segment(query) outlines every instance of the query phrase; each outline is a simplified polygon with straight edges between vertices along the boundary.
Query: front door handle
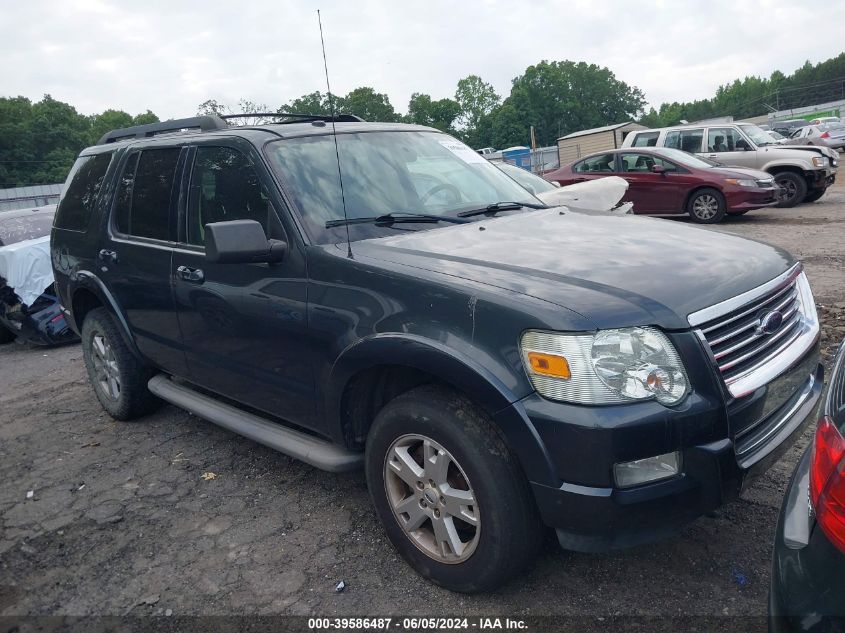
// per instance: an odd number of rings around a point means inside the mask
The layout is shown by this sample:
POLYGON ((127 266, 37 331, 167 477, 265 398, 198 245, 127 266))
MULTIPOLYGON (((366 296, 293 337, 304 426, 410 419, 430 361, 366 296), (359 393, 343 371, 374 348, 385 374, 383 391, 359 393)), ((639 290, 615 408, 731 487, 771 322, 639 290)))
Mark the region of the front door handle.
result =
POLYGON ((180 278, 186 281, 194 283, 202 283, 204 280, 204 274, 202 270, 197 268, 190 268, 186 266, 179 266, 177 269, 177 273, 180 278))
POLYGON ((104 262, 108 262, 113 263, 117 262, 118 257, 116 252, 111 250, 101 249, 98 254, 100 260, 104 262))

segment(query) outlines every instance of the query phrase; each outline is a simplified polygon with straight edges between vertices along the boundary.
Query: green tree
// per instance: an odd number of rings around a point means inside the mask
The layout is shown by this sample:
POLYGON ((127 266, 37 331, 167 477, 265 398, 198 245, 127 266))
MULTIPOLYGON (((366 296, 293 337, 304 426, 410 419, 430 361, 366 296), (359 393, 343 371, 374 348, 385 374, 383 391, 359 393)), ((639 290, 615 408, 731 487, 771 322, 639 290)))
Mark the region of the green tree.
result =
POLYGON ((281 106, 278 110, 278 112, 305 114, 330 114, 330 107, 328 95, 317 91, 304 95, 281 106))
POLYGON ((337 112, 357 115, 367 121, 395 122, 401 119, 395 111, 386 94, 378 93, 371 87, 359 87, 352 91, 342 98, 337 99, 336 108, 337 112))
POLYGON ((482 118, 488 115, 501 103, 501 99, 491 84, 484 82, 478 75, 470 75, 458 81, 454 100, 460 105, 460 113, 459 122, 467 137, 477 134, 482 118))
POLYGON ((568 61, 550 62, 543 60, 538 64, 527 68, 524 74, 514 79, 510 95, 502 105, 511 105, 522 122, 522 128, 527 129, 530 125, 534 126, 538 145, 553 145, 558 137, 572 132, 635 119, 643 110, 646 101, 641 91, 617 79, 609 69, 592 64, 568 61))
POLYGON ((461 107, 456 101, 446 98, 433 101, 429 94, 413 93, 408 106, 408 113, 404 120, 412 123, 434 127, 443 131, 451 133, 455 132, 453 125, 461 112, 461 107))

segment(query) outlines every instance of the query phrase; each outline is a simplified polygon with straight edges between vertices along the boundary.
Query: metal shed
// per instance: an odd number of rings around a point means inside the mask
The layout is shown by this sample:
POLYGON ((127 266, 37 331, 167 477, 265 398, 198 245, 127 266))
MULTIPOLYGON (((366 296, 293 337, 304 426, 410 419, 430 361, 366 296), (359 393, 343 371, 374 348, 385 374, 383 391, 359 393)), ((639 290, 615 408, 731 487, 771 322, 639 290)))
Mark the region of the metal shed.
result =
POLYGON ((557 140, 560 166, 568 165, 581 157, 592 153, 621 147, 623 139, 630 131, 648 129, 644 126, 633 122, 625 122, 576 132, 562 137, 557 140))
POLYGON ((52 184, 0 189, 0 212, 31 207, 38 207, 57 203, 61 193, 63 184, 52 184))

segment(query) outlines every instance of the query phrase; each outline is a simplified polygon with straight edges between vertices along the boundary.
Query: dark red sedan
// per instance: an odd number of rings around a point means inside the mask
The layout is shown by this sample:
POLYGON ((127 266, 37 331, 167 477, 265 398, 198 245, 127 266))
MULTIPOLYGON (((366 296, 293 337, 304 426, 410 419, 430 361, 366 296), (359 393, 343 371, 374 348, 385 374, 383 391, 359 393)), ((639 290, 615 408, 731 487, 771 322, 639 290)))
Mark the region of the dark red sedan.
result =
POLYGON ((567 185, 613 175, 622 177, 630 184, 623 201, 633 202, 635 214, 673 214, 688 213, 694 221, 702 223, 717 223, 727 214, 740 215, 750 210, 775 205, 780 191, 769 173, 738 167, 728 167, 714 161, 675 149, 665 148, 628 148, 608 151, 588 156, 574 163, 544 175, 547 180, 567 185))

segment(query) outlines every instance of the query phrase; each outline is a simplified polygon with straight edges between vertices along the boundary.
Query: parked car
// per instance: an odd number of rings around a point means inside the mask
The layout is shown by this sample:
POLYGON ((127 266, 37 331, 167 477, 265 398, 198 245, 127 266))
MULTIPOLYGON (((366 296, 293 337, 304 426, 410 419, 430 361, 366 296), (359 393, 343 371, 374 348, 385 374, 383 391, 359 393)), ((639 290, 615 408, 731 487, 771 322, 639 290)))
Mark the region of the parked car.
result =
POLYGON ((71 170, 53 229, 52 249, 58 293, 82 339, 83 357, 95 395, 108 414, 121 421, 142 417, 164 400, 324 470, 342 471, 364 467, 373 504, 391 543, 418 573, 449 589, 466 592, 490 590, 529 565, 550 525, 564 548, 592 552, 630 546, 664 536, 737 495, 745 482, 784 452, 808 422, 820 396, 819 325, 812 294, 800 263, 783 251, 759 242, 645 218, 549 208, 466 145, 433 128, 393 123, 366 123, 345 114, 326 126, 326 115, 283 124, 233 127, 213 116, 118 129, 82 152, 71 170), (211 288, 219 299, 204 304, 191 294, 211 288))
POLYGON ((836 122, 834 123, 826 123, 815 125, 810 125, 797 129, 789 139, 787 144, 818 145, 832 148, 841 152, 845 146, 845 124, 836 122))
POLYGON ((481 148, 476 150, 477 153, 481 155, 487 155, 496 153, 497 151, 495 148, 491 147, 484 147, 486 148, 481 148))
POLYGON ((53 288, 53 279, 49 248, 49 238, 56 205, 0 213, 0 343, 6 343, 16 340, 43 345, 60 344, 76 340, 76 334, 69 328, 53 288))
POLYGON ((674 148, 701 155, 729 166, 757 169, 769 173, 783 190, 778 207, 792 207, 803 201, 811 202, 819 199, 834 181, 838 162, 838 153, 827 147, 786 147, 778 145, 768 134, 755 125, 743 123, 713 123, 709 124, 693 124, 675 127, 630 132, 623 142, 623 148, 639 148, 653 141, 656 147, 674 148))
POLYGON ((845 631, 845 512, 845 386, 845 341, 837 353, 814 439, 798 464, 786 492, 776 531, 769 602, 770 632, 777 633, 792 631, 845 631))
POLYGON ((769 130, 767 133, 773 138, 776 143, 780 144, 784 144, 788 142, 788 138, 777 132, 773 130, 769 130))
POLYGON ((796 129, 806 126, 810 124, 806 119, 794 119, 792 120, 772 121, 770 125, 771 129, 778 132, 786 137, 790 137, 796 129))
POLYGON ((623 200, 633 202, 635 214, 675 214, 688 213, 694 221, 702 223, 718 223, 727 215, 740 215, 754 209, 777 205, 780 191, 770 174, 756 170, 724 167, 719 163, 675 149, 638 147, 634 149, 612 150, 591 155, 545 176, 548 179, 564 185, 616 175, 628 180, 629 188, 623 200))
POLYGON ((810 120, 809 123, 811 125, 819 125, 832 122, 836 122, 836 123, 840 122, 840 118, 835 116, 824 116, 826 117, 821 117, 810 120))
POLYGON ((556 190, 561 186, 557 183, 551 182, 527 170, 505 162, 498 162, 494 164, 510 177, 523 187, 533 194, 537 195, 542 193, 556 190))

